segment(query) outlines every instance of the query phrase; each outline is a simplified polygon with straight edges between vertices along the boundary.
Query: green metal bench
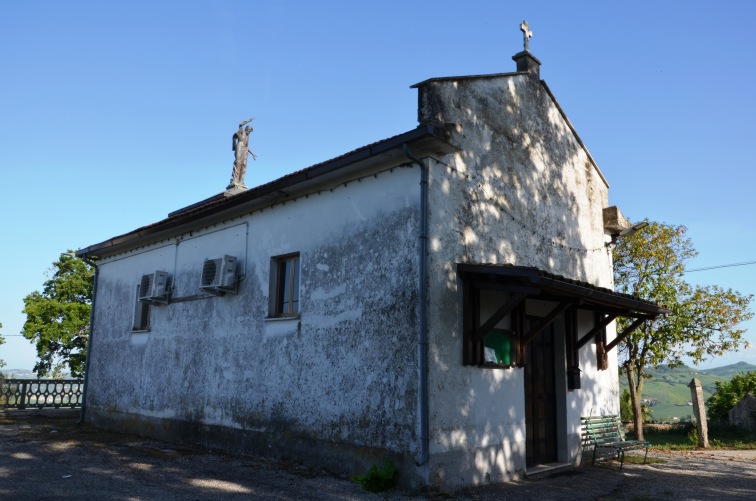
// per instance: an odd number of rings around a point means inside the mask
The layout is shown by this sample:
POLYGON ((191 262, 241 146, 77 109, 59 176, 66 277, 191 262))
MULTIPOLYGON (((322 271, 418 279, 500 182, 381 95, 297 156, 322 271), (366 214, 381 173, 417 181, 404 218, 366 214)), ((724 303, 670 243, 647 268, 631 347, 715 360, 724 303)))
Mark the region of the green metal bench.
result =
POLYGON ((581 417, 581 422, 583 429, 582 442, 583 440, 583 451, 587 447, 593 447, 593 457, 592 464, 595 464, 597 449, 602 448, 614 449, 616 456, 611 456, 620 459, 620 471, 624 463, 625 451, 632 450, 645 449, 644 464, 646 463, 650 442, 643 440, 625 440, 624 428, 617 415, 609 415, 607 416, 593 416, 581 417))

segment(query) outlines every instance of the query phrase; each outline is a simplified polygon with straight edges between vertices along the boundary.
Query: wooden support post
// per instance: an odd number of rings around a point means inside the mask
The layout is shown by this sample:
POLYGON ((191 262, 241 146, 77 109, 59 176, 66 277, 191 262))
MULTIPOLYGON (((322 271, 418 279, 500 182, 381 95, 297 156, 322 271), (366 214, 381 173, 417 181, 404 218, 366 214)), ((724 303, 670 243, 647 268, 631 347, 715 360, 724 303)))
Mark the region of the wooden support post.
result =
POLYGON ((568 390, 581 389, 579 362, 579 348, 576 346, 577 342, 577 309, 573 307, 567 310, 565 314, 565 336, 566 346, 567 378, 567 384, 568 390))
POLYGON ((463 364, 467 365, 476 363, 477 361, 475 354, 475 344, 472 339, 472 333, 475 329, 473 322, 473 303, 471 295, 472 293, 468 280, 462 280, 462 287, 463 309, 463 341, 464 345, 463 350, 463 364))
MULTIPOLYGON (((605 326, 596 332, 595 337, 597 360, 597 368, 600 370, 604 370, 608 369, 608 359, 606 347, 607 343, 605 326)), ((594 323, 600 325, 604 319, 601 313, 596 312, 594 318, 594 323)))
POLYGON ((698 446, 701 448, 709 448, 708 435, 708 430, 706 412, 702 390, 702 384, 699 379, 693 378, 689 385, 691 392, 691 399, 693 406, 697 426, 698 438, 698 446))

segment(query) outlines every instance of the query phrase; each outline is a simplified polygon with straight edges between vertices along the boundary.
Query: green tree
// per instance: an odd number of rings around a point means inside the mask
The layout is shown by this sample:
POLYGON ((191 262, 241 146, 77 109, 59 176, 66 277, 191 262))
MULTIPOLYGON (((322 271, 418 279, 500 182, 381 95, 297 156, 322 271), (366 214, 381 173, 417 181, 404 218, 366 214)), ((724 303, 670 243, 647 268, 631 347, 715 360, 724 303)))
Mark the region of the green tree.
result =
MULTIPOLYGON (((628 379, 632 403, 636 437, 643 439, 643 425, 641 399, 646 368, 668 363, 671 367, 682 365, 682 357, 690 357, 694 363, 749 345, 742 337, 746 330, 737 328, 739 324, 753 317, 748 307, 754 296, 715 286, 694 286, 684 280, 685 263, 697 255, 684 226, 672 226, 651 222, 631 236, 618 240, 613 252, 615 288, 617 292, 631 294, 662 305, 671 310, 669 315, 646 321, 621 343, 620 352, 621 367, 628 379)), ((629 325, 630 319, 618 319, 618 331, 624 330, 629 325)))
POLYGON ((86 356, 86 348, 88 337, 94 275, 93 267, 70 252, 62 255, 59 260, 53 263, 53 267, 48 273, 49 279, 45 282, 42 292, 35 291, 25 297, 23 313, 27 316, 22 332, 25 337, 36 344, 38 360, 33 370, 39 377, 60 376, 66 365, 72 377, 82 377, 86 356))
MULTIPOLYGON (((7 398, 4 394, 0 394, 0 405, 3 405, 7 403, 7 398)), ((4 373, 0 372, 0 385, 4 385, 5 376, 4 373)), ((0 345, 5 343, 4 337, 0 333, 0 345)), ((0 359, 0 368, 4 367, 6 364, 4 360, 0 359)), ((2 323, 0 323, 0 330, 2 327, 2 323)))
MULTIPOLYGON (((626 422, 633 421, 633 409, 631 397, 629 389, 625 388, 620 397, 620 415, 621 421, 626 422)), ((642 404, 641 406, 644 423, 652 418, 652 413, 650 408, 647 404, 642 404)))
MULTIPOLYGON (((5 338, 3 337, 1 333, 0 334, 0 345, 4 344, 5 342, 5 338)), ((4 367, 6 364, 6 362, 2 359, 0 359, 0 368, 4 367)), ((0 330, 2 327, 2 323, 0 323, 0 330)), ((0 378, 2 378, 2 374, 0 374, 0 378)))
POLYGON ((710 419, 724 421, 728 420, 728 412, 748 393, 756 394, 756 371, 736 375, 729 381, 715 381, 716 391, 707 401, 708 413, 710 419))

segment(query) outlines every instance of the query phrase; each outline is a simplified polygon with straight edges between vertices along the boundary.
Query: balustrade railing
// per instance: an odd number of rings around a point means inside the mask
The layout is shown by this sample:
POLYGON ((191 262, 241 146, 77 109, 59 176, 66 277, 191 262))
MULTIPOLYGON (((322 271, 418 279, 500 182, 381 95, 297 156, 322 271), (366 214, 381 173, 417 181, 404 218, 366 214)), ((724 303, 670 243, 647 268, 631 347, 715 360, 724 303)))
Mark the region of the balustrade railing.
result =
POLYGON ((0 379, 0 408, 4 409, 51 408, 81 408, 83 388, 83 380, 75 379, 0 379))

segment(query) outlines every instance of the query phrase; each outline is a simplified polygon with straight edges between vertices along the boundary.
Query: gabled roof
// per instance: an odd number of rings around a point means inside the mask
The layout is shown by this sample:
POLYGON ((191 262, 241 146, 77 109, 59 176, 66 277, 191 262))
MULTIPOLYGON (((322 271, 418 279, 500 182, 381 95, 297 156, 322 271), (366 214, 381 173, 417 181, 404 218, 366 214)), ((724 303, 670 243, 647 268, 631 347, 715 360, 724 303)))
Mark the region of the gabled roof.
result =
MULTIPOLYGON (((569 119, 554 95, 544 80, 538 80, 549 96, 563 119, 574 136, 576 141, 581 147, 599 176, 607 187, 610 185, 605 177, 569 119)), ((515 72, 475 75, 460 76, 452 77, 440 77, 428 79, 411 86, 411 88, 418 88, 427 83, 438 82, 468 80, 478 80, 524 76, 529 77, 531 73, 521 72, 515 72)))
POLYGON ((458 150, 448 142, 449 134, 446 126, 439 125, 424 125, 412 130, 359 148, 329 160, 289 174, 270 182, 236 194, 221 193, 173 212, 165 219, 79 250, 76 256, 95 258, 114 254, 156 240, 176 235, 202 224, 219 221, 243 212, 270 205, 290 198, 315 186, 388 162, 409 163, 410 159, 403 153, 403 145, 407 144, 415 155, 447 154, 458 150))

